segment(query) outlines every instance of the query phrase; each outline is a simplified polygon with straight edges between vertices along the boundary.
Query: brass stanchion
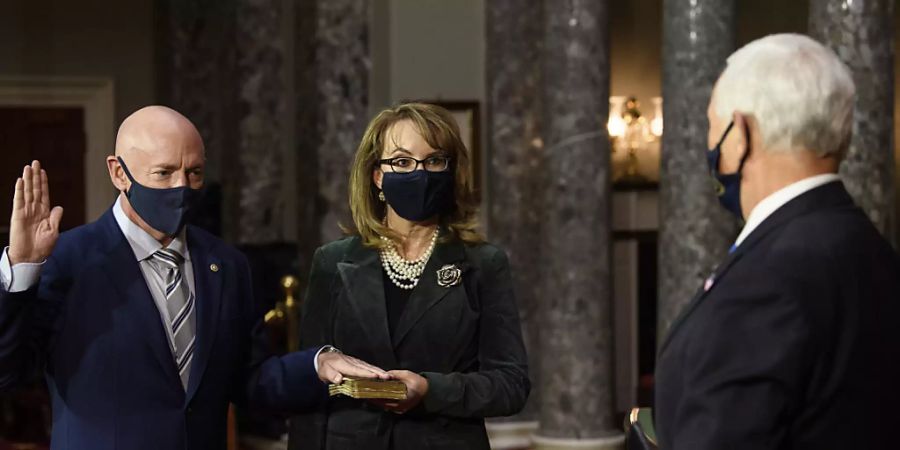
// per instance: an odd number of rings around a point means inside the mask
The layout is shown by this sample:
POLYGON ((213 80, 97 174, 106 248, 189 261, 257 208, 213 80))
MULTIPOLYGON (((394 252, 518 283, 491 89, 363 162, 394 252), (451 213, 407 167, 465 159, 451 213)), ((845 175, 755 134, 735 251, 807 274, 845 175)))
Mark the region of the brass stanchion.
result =
POLYGON ((299 325, 300 303, 294 294, 299 285, 299 280, 296 276, 287 275, 282 278, 280 283, 284 293, 284 299, 276 303, 275 307, 265 315, 265 322, 270 330, 276 338, 276 342, 282 337, 285 341, 285 348, 288 352, 299 351, 299 325))

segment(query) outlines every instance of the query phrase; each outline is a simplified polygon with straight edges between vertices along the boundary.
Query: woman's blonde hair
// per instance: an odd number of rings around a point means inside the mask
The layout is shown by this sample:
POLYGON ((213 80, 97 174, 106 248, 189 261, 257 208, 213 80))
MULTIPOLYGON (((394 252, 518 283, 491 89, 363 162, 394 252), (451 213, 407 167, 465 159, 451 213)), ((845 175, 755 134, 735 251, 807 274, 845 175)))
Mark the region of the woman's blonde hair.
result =
POLYGON ((421 103, 404 103, 380 112, 369 124, 355 155, 349 182, 349 199, 354 228, 346 231, 360 236, 364 245, 369 247, 380 248, 384 245, 380 236, 398 240, 399 236, 384 225, 383 220, 386 214, 386 204, 379 199, 379 190, 372 179, 375 168, 379 167, 388 133, 393 125, 404 120, 410 120, 428 144, 433 148, 441 151, 451 158, 450 170, 454 172, 454 208, 439 217, 440 226, 447 230, 443 240, 456 239, 470 244, 481 243, 483 239, 477 230, 477 199, 473 185, 470 156, 460 137, 459 127, 449 111, 438 106, 421 103))

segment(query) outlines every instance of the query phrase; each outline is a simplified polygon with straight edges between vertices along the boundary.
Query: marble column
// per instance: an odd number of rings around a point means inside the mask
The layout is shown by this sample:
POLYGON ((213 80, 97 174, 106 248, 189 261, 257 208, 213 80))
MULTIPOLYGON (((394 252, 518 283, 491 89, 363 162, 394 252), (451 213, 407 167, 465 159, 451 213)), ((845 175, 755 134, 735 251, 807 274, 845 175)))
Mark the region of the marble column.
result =
POLYGON ((514 448, 529 447, 528 436, 536 424, 541 388, 539 365, 540 356, 539 289, 543 271, 540 251, 535 248, 541 237, 541 194, 545 185, 540 176, 542 142, 540 134, 541 101, 540 94, 541 66, 535 62, 540 60, 541 39, 523 39, 523 36, 538 36, 542 34, 542 0, 493 0, 486 3, 486 21, 487 125, 489 136, 488 192, 497 192, 491 197, 488 219, 489 239, 507 251, 510 260, 525 342, 529 357, 532 391, 524 411, 517 416, 492 422, 488 427, 493 441, 506 440, 514 448), (500 421, 505 422, 503 426, 495 425, 500 421))
POLYGON ((883 234, 893 240, 894 212, 894 148, 893 144, 894 36, 894 0, 810 0, 809 29, 810 35, 832 49, 851 70, 856 87, 856 102, 854 112, 853 135, 848 154, 841 168, 841 174, 849 192, 883 234))
POLYGON ((228 240, 244 244, 261 244, 285 240, 296 234, 301 257, 300 272, 308 270, 308 257, 317 245, 341 236, 339 223, 350 224, 346 191, 350 163, 367 121, 369 62, 368 43, 369 1, 343 0, 321 0, 298 2, 283 0, 160 0, 159 90, 161 99, 194 120, 203 135, 207 149, 209 183, 221 189, 221 230, 228 240), (295 218, 296 231, 285 228, 295 218))
POLYGON ((211 208, 203 213, 201 226, 229 238, 235 238, 236 210, 236 190, 230 181, 235 177, 235 165, 230 157, 236 150, 238 137, 235 115, 236 96, 227 94, 237 90, 234 63, 237 55, 235 39, 237 0, 160 0, 156 4, 158 10, 156 22, 156 65, 157 93, 160 103, 175 109, 190 119, 199 130, 205 143, 207 160, 206 181, 210 190, 205 200, 211 208))
POLYGON ((312 1, 295 2, 294 51, 294 74, 293 79, 296 110, 295 124, 296 134, 295 153, 297 157, 295 191, 297 199, 294 205, 297 210, 297 225, 300 274, 307 275, 311 267, 311 258, 316 248, 323 243, 320 230, 321 219, 319 211, 320 197, 318 192, 320 179, 318 157, 321 140, 318 125, 320 115, 316 57, 317 51, 317 2, 312 1))
POLYGON ((308 274, 310 258, 317 246, 342 236, 339 224, 351 225, 347 189, 350 165, 368 120, 368 87, 371 67, 368 32, 371 4, 369 0, 312 0, 295 3, 294 48, 294 97, 296 101, 296 201, 297 230, 300 255, 300 273, 308 274))
POLYGON ((208 189, 200 224, 238 244, 264 244, 284 240, 286 206, 283 185, 288 128, 285 95, 287 71, 285 54, 286 24, 282 17, 287 3, 283 0, 164 0, 159 2, 158 89, 162 102, 187 116, 201 130, 207 153, 206 178, 208 189))
POLYGON ((544 226, 542 236, 542 314, 540 379, 542 384, 539 428, 534 440, 537 449, 603 449, 622 448, 621 426, 613 414, 613 346, 611 324, 610 150, 605 124, 608 116, 610 62, 608 0, 571 0, 564 2, 547 2, 544 12, 543 45, 543 91, 542 120, 544 143, 542 165, 537 171, 544 171, 544 226))
POLYGON ((281 0, 238 0, 236 30, 236 121, 238 138, 236 160, 238 208, 236 242, 243 244, 264 244, 284 240, 284 215, 286 211, 283 189, 283 172, 285 165, 285 138, 288 133, 284 118, 287 113, 284 22, 282 18, 285 2, 281 0))
POLYGON ((663 103, 665 123, 661 155, 659 260, 658 339, 663 340, 672 322, 691 299, 703 280, 725 256, 738 231, 737 220, 722 208, 714 194, 705 157, 708 131, 707 108, 713 86, 725 64, 726 58, 735 50, 736 0, 663 0, 663 103))
POLYGON ((299 177, 306 177, 298 189, 314 188, 317 193, 315 202, 301 206, 301 210, 313 217, 315 222, 301 225, 301 234, 320 242, 326 242, 339 238, 342 234, 338 224, 351 225, 347 190, 350 165, 368 121, 368 89, 371 65, 368 32, 371 2, 367 0, 316 0, 297 4, 296 83, 298 115, 298 153, 301 157, 299 177))

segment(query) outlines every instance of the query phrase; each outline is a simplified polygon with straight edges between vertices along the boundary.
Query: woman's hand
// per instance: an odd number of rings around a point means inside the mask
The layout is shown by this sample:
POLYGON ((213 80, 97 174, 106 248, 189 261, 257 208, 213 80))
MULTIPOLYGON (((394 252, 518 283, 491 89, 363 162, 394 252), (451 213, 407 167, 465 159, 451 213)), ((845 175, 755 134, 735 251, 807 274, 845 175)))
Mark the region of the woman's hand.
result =
POLYGON ((407 390, 407 399, 402 401, 386 400, 376 400, 372 402, 378 404, 387 410, 398 414, 402 414, 416 407, 424 398, 428 390, 428 380, 416 373, 405 370, 392 370, 387 373, 394 379, 403 382, 407 390))

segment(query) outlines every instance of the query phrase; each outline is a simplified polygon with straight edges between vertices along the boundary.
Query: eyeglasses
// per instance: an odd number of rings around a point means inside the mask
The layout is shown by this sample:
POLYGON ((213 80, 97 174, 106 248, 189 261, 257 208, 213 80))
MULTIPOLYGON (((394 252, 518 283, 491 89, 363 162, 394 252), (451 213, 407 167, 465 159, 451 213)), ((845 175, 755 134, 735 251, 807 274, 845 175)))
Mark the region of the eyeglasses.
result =
POLYGON ((447 156, 431 156, 423 160, 419 160, 411 157, 398 157, 378 160, 380 164, 390 165, 393 172, 400 173, 410 173, 418 169, 420 163, 424 169, 429 172, 445 172, 449 167, 451 158, 447 156))

